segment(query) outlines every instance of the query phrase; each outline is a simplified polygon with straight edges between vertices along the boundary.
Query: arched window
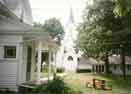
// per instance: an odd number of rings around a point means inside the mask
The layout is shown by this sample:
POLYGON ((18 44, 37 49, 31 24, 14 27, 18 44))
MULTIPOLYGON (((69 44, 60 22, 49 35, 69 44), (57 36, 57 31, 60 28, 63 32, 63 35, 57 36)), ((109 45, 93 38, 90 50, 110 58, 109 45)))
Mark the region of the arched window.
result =
POLYGON ((73 61, 73 58, 74 57, 70 56, 66 59, 68 59, 68 61, 73 61))

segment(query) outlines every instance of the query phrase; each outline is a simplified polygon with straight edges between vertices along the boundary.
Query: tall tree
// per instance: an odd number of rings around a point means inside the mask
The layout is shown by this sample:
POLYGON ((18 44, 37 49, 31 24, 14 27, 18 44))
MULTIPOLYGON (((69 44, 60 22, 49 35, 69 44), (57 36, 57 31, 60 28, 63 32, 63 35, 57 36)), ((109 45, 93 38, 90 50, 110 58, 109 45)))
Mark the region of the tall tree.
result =
POLYGON ((105 0, 105 1, 96 0, 95 3, 94 3, 91 5, 88 4, 85 10, 84 21, 78 28, 79 34, 78 38, 79 42, 78 41, 78 46, 80 46, 80 48, 84 49, 84 53, 86 50, 86 54, 93 57, 98 58, 98 57, 104 60, 106 65, 106 72, 109 73, 109 64, 108 57, 111 53, 110 54, 112 47, 111 49, 112 45, 110 42, 112 41, 112 32, 111 30, 112 24, 108 22, 110 22, 114 20, 114 15, 112 11, 113 11, 114 6, 114 2, 109 1, 105 0), (85 37, 81 36, 84 35, 85 37))
POLYGON ((79 25, 78 30, 79 31, 77 44, 86 55, 96 57, 102 57, 105 61, 107 71, 106 69, 107 74, 109 72, 108 67, 109 66, 108 57, 109 56, 113 54, 120 54, 122 57, 122 67, 124 78, 125 76, 125 55, 130 55, 130 51, 131 52, 129 49, 131 38, 129 37, 130 33, 131 18, 129 18, 130 16, 130 11, 126 12, 126 14, 122 14, 125 16, 118 15, 116 10, 117 8, 118 2, 115 0, 94 0, 94 3, 90 5, 91 4, 87 3, 87 6, 84 12, 84 17, 83 15, 84 22, 79 25), (126 46, 126 50, 125 48, 126 46))
POLYGON ((131 42, 130 44, 131 37, 130 39, 131 31, 130 33, 131 27, 130 28, 131 24, 131 17, 130 19, 131 15, 131 1, 129 0, 116 0, 116 6, 114 10, 114 12, 117 18, 121 19, 120 22, 121 20, 121 25, 122 29, 120 30, 123 32, 119 32, 120 37, 119 39, 121 43, 120 44, 120 49, 121 53, 120 51, 121 59, 121 67, 123 72, 124 80, 126 77, 126 70, 125 65, 126 67, 125 62, 125 56, 131 56, 131 52, 130 48, 131 42))

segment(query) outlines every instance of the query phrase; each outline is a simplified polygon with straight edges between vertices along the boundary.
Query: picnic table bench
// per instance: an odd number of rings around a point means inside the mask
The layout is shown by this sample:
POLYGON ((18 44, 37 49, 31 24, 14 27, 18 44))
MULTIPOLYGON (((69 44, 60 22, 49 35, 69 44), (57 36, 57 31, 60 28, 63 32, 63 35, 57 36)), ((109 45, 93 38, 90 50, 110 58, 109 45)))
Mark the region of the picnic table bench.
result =
POLYGON ((94 88, 103 89, 104 90, 105 89, 106 81, 104 80, 97 79, 93 79, 93 86, 94 88))
POLYGON ((110 82, 105 80, 97 79, 92 79, 92 82, 87 82, 87 87, 92 87, 97 89, 108 90, 112 90, 112 86, 110 87, 107 85, 111 83, 110 82))

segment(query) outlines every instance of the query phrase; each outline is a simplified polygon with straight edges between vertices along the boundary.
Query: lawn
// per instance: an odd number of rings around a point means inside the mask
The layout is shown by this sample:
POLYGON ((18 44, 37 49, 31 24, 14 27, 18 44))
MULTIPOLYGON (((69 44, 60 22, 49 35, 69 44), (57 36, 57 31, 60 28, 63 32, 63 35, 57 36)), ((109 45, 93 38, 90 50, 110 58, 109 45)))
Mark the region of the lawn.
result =
POLYGON ((73 89, 81 93, 82 94, 131 94, 131 78, 126 79, 128 80, 123 80, 123 78, 119 76, 111 75, 105 76, 107 75, 96 75, 84 73, 79 73, 81 74, 69 74, 65 76, 67 77, 64 77, 64 81, 70 85, 73 89), (112 86, 112 90, 100 90, 92 88, 87 87, 86 84, 88 82, 92 82, 93 77, 94 78, 103 79, 107 81, 109 85, 110 84, 112 86))
MULTIPOLYGON (((63 76, 64 82, 67 83, 68 86, 74 91, 76 91, 70 94, 131 94, 131 77, 129 77, 125 80, 123 80, 123 78, 119 76, 113 75, 98 75, 86 73, 70 74, 72 73, 68 74, 67 74, 63 76), (104 90, 96 89, 92 87, 87 87, 87 82, 92 82, 93 77, 94 78, 97 79, 106 80, 109 85, 110 83, 112 90, 104 90)), ((0 92, 0 94, 16 94, 14 93, 4 93, 0 92)), ((56 86, 54 87, 58 86, 58 84, 53 86, 56 86)))

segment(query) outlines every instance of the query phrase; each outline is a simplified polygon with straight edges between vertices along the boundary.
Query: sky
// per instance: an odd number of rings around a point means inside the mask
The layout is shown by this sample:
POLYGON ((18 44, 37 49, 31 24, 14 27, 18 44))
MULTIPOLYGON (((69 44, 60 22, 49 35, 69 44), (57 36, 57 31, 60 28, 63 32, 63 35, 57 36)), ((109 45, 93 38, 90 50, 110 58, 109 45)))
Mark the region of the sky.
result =
MULTIPOLYGON (((88 0, 30 0, 31 7, 32 9, 32 13, 34 22, 43 23, 44 23, 44 21, 50 18, 55 17, 60 20, 62 24, 65 28, 65 33, 66 31, 64 39, 62 42, 61 50, 60 51, 62 50, 62 53, 64 48, 65 50, 65 47, 72 48, 73 48, 74 42, 72 38, 76 37, 78 32, 74 31, 72 33, 73 36, 69 36, 68 31, 69 31, 67 26, 69 22, 70 12, 71 6, 72 8, 72 9, 74 17, 74 21, 77 23, 81 22, 82 20, 82 13, 85 7, 86 1, 88 0)), ((62 56, 61 54, 60 56, 62 56)))
POLYGON ((74 15, 74 19, 76 22, 80 22, 81 20, 82 12, 85 6, 85 4, 86 0, 30 0, 31 7, 32 9, 33 21, 36 22, 40 23, 44 23, 44 21, 50 18, 55 17, 59 19, 62 23, 62 24, 66 25, 65 24, 68 22, 70 10, 71 6, 72 6, 73 13, 74 15))

